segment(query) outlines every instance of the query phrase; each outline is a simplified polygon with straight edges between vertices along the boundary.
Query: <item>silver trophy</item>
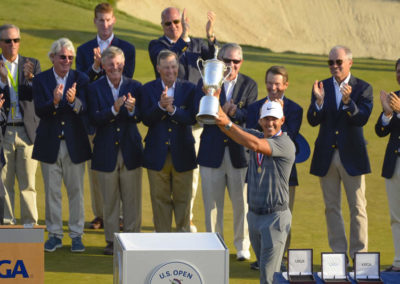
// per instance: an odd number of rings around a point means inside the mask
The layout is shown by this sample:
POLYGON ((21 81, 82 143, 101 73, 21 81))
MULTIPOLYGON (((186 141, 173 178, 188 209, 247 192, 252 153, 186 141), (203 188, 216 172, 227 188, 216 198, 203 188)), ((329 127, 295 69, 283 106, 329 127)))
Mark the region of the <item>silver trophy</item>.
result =
POLYGON ((230 75, 231 71, 231 67, 229 66, 227 67, 224 62, 217 59, 218 47, 215 47, 215 54, 214 58, 205 61, 200 58, 197 61, 197 66, 200 72, 203 82, 204 89, 208 92, 200 101, 199 112, 196 117, 197 121, 204 124, 215 124, 215 120, 218 115, 219 103, 218 98, 214 96, 215 91, 219 89, 226 78, 230 75), (227 69, 229 69, 229 73, 224 77, 224 74, 227 69), (201 61, 203 69, 203 73, 199 64, 201 61))

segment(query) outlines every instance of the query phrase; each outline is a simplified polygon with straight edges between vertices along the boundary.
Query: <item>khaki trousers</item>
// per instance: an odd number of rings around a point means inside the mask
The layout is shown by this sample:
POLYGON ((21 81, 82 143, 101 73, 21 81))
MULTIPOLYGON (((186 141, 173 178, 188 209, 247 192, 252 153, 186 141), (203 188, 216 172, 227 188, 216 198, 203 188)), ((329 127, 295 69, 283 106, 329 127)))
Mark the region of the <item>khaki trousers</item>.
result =
POLYGON ((68 223, 69 229, 69 236, 72 238, 78 237, 83 234, 84 224, 84 206, 83 183, 85 168, 85 163, 74 164, 71 160, 68 151, 65 140, 61 140, 58 156, 56 162, 52 164, 41 162, 42 173, 45 187, 45 200, 46 210, 45 214, 46 226, 49 233, 49 238, 53 236, 62 239, 63 235, 62 208, 62 202, 61 183, 64 181, 68 197, 69 205, 69 219, 68 223))
POLYGON ((218 232, 223 236, 224 203, 225 189, 228 188, 228 193, 232 203, 233 213, 234 237, 234 244, 237 251, 249 250, 250 244, 247 220, 246 216, 248 211, 247 196, 247 184, 245 184, 245 179, 247 168, 241 168, 237 169, 232 166, 228 147, 225 147, 224 157, 220 168, 213 168, 201 166, 200 171, 202 182, 202 188, 205 213, 205 223, 207 232, 218 232))
POLYGON ((113 172, 105 172, 97 171, 98 180, 103 197, 103 215, 105 238, 107 242, 114 242, 114 233, 118 233, 120 230, 119 226, 120 208, 121 202, 124 219, 123 230, 125 232, 140 232, 142 212, 142 168, 140 167, 129 171, 125 166, 123 159, 121 150, 119 150, 116 166, 113 172))
POLYGON ((365 196, 365 175, 355 176, 348 175, 341 162, 338 150, 335 150, 330 167, 326 175, 319 180, 322 188, 325 205, 325 213, 327 224, 329 242, 331 249, 335 252, 347 252, 348 247, 341 207, 341 182, 343 182, 350 212, 350 247, 349 252, 352 259, 354 256, 355 252, 364 252, 368 250, 368 222, 366 209, 367 203, 365 196))
POLYGON ((398 157, 396 161, 395 171, 391 179, 385 179, 386 184, 386 188, 389 206, 391 226, 394 245, 395 253, 394 261, 393 262, 393 266, 400 267, 400 160, 398 157))
POLYGON ((21 224, 37 224, 38 216, 36 200, 35 177, 37 166, 37 161, 31 158, 32 157, 33 145, 28 145, 30 140, 26 133, 24 126, 7 126, 3 141, 3 147, 6 164, 3 168, 1 175, 4 185, 5 192, 4 199, 5 199, 4 218, 5 224, 16 224, 14 213, 15 202, 15 189, 14 191, 15 178, 17 178, 20 192, 21 224))
POLYGON ((172 163, 172 157, 170 153, 168 153, 164 166, 161 171, 156 171, 148 169, 148 174, 153 212, 153 219, 156 232, 171 232, 172 220, 172 216, 174 212, 177 233, 178 232, 190 232, 190 202, 192 194, 193 171, 177 172, 172 163))

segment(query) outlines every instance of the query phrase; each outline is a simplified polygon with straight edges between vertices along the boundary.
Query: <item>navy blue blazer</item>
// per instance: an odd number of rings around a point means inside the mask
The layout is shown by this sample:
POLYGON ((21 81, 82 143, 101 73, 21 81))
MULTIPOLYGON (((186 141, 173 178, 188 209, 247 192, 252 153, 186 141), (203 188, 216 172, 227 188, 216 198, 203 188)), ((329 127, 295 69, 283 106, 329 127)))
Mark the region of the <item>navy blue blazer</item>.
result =
POLYGON ((33 94, 36 114, 39 116, 40 120, 34 145, 32 156, 34 159, 51 164, 56 162, 58 154, 61 139, 65 139, 69 154, 72 162, 76 164, 90 159, 91 151, 89 142, 82 119, 83 114, 86 112, 86 106, 85 97, 89 80, 86 74, 70 69, 65 87, 64 88, 64 96, 56 109, 53 103, 53 92, 57 85, 56 79, 53 72, 53 67, 35 76, 33 83, 33 94), (76 81, 76 96, 73 108, 67 101, 65 97, 65 93, 72 85, 76 81))
POLYGON ((129 91, 136 100, 136 104, 133 116, 130 116, 125 106, 122 106, 117 116, 112 113, 111 108, 114 104, 114 100, 111 89, 108 83, 106 76, 103 77, 89 85, 88 98, 89 104, 88 106, 91 123, 96 127, 96 134, 93 141, 94 145, 92 159, 92 169, 105 172, 111 172, 115 169, 119 150, 121 150, 125 166, 129 170, 142 166, 143 158, 143 154, 142 139, 137 127, 137 123, 141 121, 140 106, 140 91, 141 83, 123 76, 123 81, 119 92, 119 96, 127 95, 129 91))
MULTIPOLYGON (((33 98, 32 93, 32 82, 26 79, 23 71, 23 67, 27 60, 33 63, 34 67, 33 73, 35 76, 41 72, 40 62, 36 59, 19 55, 18 66, 18 97, 20 110, 23 118, 23 122, 25 127, 26 132, 30 140, 30 146, 34 143, 36 135, 36 130, 38 126, 39 122, 39 118, 35 114, 33 98)), ((4 107, 6 116, 7 118, 10 110, 10 96, 8 84, 4 89, 0 89, 0 93, 4 93, 4 100, 5 98, 4 107)), ((5 127, 3 127, 3 135, 5 130, 5 127)), ((2 58, 0 55, 0 61, 2 58)))
POLYGON ((164 165, 168 151, 171 153, 174 167, 177 172, 183 172, 196 168, 196 158, 194 145, 195 141, 192 132, 191 126, 196 122, 193 110, 193 101, 195 90, 195 85, 189 82, 178 79, 175 86, 174 101, 174 106, 176 106, 176 111, 173 115, 169 115, 168 112, 161 109, 158 104, 163 90, 160 77, 155 80, 147 83, 142 87, 141 92, 142 97, 141 109, 143 116, 143 123, 149 127, 145 138, 144 159, 144 167, 149 169, 158 171, 162 169, 164 165))
MULTIPOLYGON (((106 74, 103 69, 100 73, 94 72, 92 68, 94 61, 94 56, 93 49, 98 47, 97 36, 96 38, 87 42, 83 44, 77 48, 76 63, 76 70, 86 73, 89 77, 90 81, 94 81, 106 74)), ((110 46, 115 46, 120 48, 124 52, 125 60, 125 64, 123 72, 123 75, 127 77, 132 78, 134 73, 135 67, 135 47, 128 42, 118 38, 114 36, 110 46)))
MULTIPOLYGON (((282 127, 282 131, 287 132, 288 135, 292 140, 295 144, 295 139, 299 132, 301 125, 302 121, 303 111, 302 107, 285 96, 283 97, 284 107, 283 111, 285 116, 285 121, 282 127)), ((248 107, 247 112, 246 128, 253 128, 262 131, 262 129, 258 122, 260 115, 260 110, 262 106, 265 102, 267 97, 253 103, 248 107)), ((296 165, 294 162, 292 169, 289 180, 289 186, 298 186, 298 179, 296 165)))
POLYGON ((343 102, 337 109, 333 81, 332 77, 324 80, 323 82, 325 93, 323 107, 319 112, 315 105, 315 96, 311 93, 311 103, 308 110, 307 119, 311 126, 315 126, 320 125, 318 136, 315 142, 315 146, 311 166, 310 173, 321 177, 325 176, 330 166, 334 150, 338 148, 341 161, 348 174, 354 176, 365 174, 370 172, 370 165, 367 153, 366 144, 363 134, 363 127, 367 122, 370 116, 373 105, 373 97, 372 88, 368 83, 353 76, 350 77, 349 84, 352 88, 351 99, 347 109, 343 109, 343 102))
MULTIPOLYGON (((248 166, 248 161, 245 152, 245 148, 241 145, 235 142, 227 136, 215 125, 204 125, 201 137, 197 160, 199 165, 214 168, 220 167, 224 156, 225 146, 228 146, 233 167, 238 168, 243 168, 248 166)), ((237 106, 237 110, 234 116, 229 118, 237 125, 244 127, 247 116, 247 107, 252 103, 256 101, 258 94, 258 90, 257 83, 249 77, 239 73, 232 95, 232 100, 237 106)), ((198 84, 196 90, 195 104, 196 114, 198 113, 200 101, 204 94, 202 90, 203 84, 201 79, 198 84)), ((224 87, 221 87, 220 104, 222 107, 226 101, 226 97, 224 87)))
MULTIPOLYGON (((399 156, 400 140, 400 119, 394 111, 393 116, 389 124, 383 127, 382 121, 382 117, 383 111, 379 116, 378 120, 375 126, 375 130, 376 134, 380 137, 384 137, 390 134, 390 137, 387 146, 385 154, 383 166, 382 171, 382 176, 389 179, 392 178, 395 168, 396 160, 399 156)), ((400 91, 395 92, 397 96, 400 96, 400 91)))
POLYGON ((171 50, 177 54, 179 58, 179 64, 178 78, 190 81, 196 85, 201 76, 196 63, 198 58, 209 59, 214 57, 215 49, 215 44, 219 43, 215 40, 214 42, 208 41, 207 45, 203 39, 190 37, 190 42, 185 42, 181 37, 175 44, 171 44, 165 36, 163 36, 155 40, 152 40, 149 44, 148 49, 151 61, 153 65, 156 78, 160 76, 156 69, 157 61, 157 57, 160 52, 165 49, 171 50))

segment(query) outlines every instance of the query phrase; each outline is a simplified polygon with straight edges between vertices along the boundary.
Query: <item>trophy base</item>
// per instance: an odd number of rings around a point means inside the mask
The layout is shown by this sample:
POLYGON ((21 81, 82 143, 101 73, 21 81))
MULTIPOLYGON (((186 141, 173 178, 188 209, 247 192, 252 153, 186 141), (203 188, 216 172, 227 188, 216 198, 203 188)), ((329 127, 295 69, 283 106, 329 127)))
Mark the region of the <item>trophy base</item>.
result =
POLYGON ((200 123, 205 124, 212 125, 216 124, 216 119, 217 115, 203 114, 198 114, 196 117, 197 121, 200 123))

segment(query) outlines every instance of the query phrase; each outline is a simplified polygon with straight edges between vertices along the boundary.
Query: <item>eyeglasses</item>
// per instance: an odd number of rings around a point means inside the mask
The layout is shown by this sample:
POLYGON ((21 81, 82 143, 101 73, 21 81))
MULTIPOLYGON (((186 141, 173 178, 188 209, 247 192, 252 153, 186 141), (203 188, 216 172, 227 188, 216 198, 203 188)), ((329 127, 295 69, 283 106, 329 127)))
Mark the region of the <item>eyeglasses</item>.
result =
POLYGON ((165 26, 171 26, 172 23, 176 25, 178 25, 181 21, 178 19, 174 20, 172 22, 170 21, 164 23, 165 26))
POLYGON ((238 64, 242 61, 240 60, 235 59, 223 58, 223 62, 227 64, 230 64, 232 61, 234 64, 238 64))
POLYGON ((20 38, 17 38, 13 39, 2 39, 1 41, 5 42, 6 44, 10 44, 11 42, 18 43, 20 42, 20 38))
POLYGON ((337 60, 328 60, 328 65, 331 66, 332 66, 336 63, 337 66, 341 66, 343 64, 343 60, 339 59, 337 60))
POLYGON ((74 58, 74 56, 59 55, 59 56, 61 60, 64 60, 69 59, 67 60, 72 61, 74 58))

